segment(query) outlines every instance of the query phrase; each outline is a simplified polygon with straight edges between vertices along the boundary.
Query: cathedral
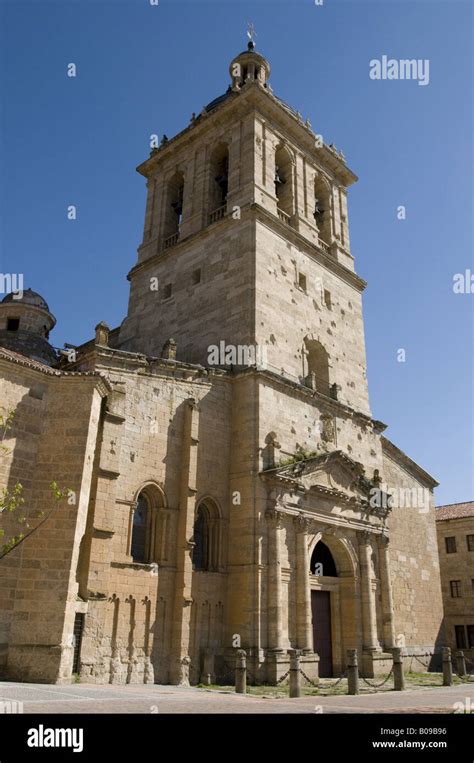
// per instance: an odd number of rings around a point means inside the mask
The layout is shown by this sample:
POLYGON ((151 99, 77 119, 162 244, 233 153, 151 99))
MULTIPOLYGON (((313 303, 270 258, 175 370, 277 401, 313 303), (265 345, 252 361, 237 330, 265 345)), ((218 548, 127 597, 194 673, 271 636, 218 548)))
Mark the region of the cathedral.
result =
MULTIPOLYGON (((362 675, 371 677, 388 673, 395 645, 435 666, 442 642, 442 603, 433 496, 437 482, 384 435, 386 425, 372 416, 368 397, 362 299, 366 283, 356 272, 350 245, 347 194, 356 179, 342 152, 322 141, 301 115, 272 92, 269 62, 250 44, 230 62, 228 90, 205 106, 174 138, 165 137, 138 168, 148 187, 142 239, 131 272, 128 312, 120 327, 110 328, 98 314, 94 336, 83 345, 57 352, 48 337, 56 321, 45 299, 30 289, 6 296, 0 304, 0 402, 4 418, 14 412, 0 455, 0 485, 10 490, 21 481, 29 530, 26 539, 0 559, 0 676, 12 680, 40 682, 153 683, 183 685, 230 680, 238 647, 246 652, 250 681, 274 684, 288 671, 292 650, 300 650, 302 669, 313 681, 345 671, 348 649, 357 649, 362 675), (50 482, 69 491, 52 509, 50 482)), ((2 513, 5 536, 14 534, 14 513, 2 513)))

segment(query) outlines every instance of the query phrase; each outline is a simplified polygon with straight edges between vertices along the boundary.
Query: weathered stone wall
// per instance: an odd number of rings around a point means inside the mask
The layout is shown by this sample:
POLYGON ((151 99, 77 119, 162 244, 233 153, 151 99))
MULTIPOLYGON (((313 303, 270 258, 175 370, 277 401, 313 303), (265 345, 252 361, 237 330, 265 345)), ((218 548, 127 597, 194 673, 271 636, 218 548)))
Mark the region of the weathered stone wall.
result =
POLYGON ((252 326, 253 294, 251 259, 251 222, 226 219, 212 225, 208 236, 186 243, 182 243, 140 269, 132 278, 128 317, 122 326, 119 345, 121 349, 137 351, 159 356, 166 340, 172 337, 178 344, 178 360, 209 365, 209 346, 223 342, 247 345, 253 342, 252 326), (158 292, 150 289, 150 278, 158 277, 158 292), (170 297, 166 297, 166 286, 171 284, 172 292, 170 297), (199 284, 194 282, 199 270, 199 284))
POLYGON ((308 365, 304 339, 319 341, 329 355, 329 384, 340 385, 339 399, 344 403, 370 416, 368 397, 361 291, 323 265, 308 253, 291 244, 283 234, 260 222, 256 225, 256 342, 265 347, 269 367, 276 372, 284 371, 292 380, 300 381, 308 376, 308 365), (325 292, 330 293, 330 303, 325 303, 325 292), (304 287, 298 284, 300 277, 304 276, 304 287))
POLYGON ((10 601, 4 623, 4 632, 9 642, 6 672, 10 678, 53 681, 70 680, 72 645, 70 639, 75 612, 77 585, 75 576, 79 545, 85 526, 92 466, 102 393, 97 390, 98 377, 62 376, 50 375, 11 364, 3 376, 12 383, 5 385, 9 407, 16 407, 18 416, 11 431, 12 446, 11 467, 5 483, 11 487, 17 479, 25 483, 25 517, 37 530, 0 562, 0 574, 10 578, 9 595, 10 601), (71 499, 63 499, 48 519, 41 525, 41 515, 47 516, 55 502, 49 486, 54 479, 61 488, 72 490, 71 499))
MULTIPOLYGON (((441 646, 443 641, 442 622, 442 603, 439 561, 436 534, 433 493, 428 490, 428 503, 422 507, 413 505, 394 507, 389 515, 388 524, 390 535, 390 557, 395 619, 395 634, 401 645, 405 644, 409 653, 432 651, 434 645, 441 646)), ((385 454, 383 469, 383 481, 387 484, 389 493, 398 494, 399 488, 420 491, 428 489, 426 483, 411 474, 401 465, 385 454)), ((420 665, 413 663, 413 670, 421 669, 420 665)))
POLYGON ((88 531, 91 545, 87 587, 99 600, 90 602, 83 642, 82 675, 90 681, 111 680, 120 682, 144 680, 147 650, 155 669, 155 679, 164 682, 169 681, 169 661, 172 649, 172 616, 179 548, 177 539, 183 451, 184 406, 187 400, 194 399, 198 405, 199 415, 195 507, 203 500, 210 498, 219 506, 221 518, 220 569, 214 572, 195 572, 192 579, 191 598, 191 639, 188 646, 191 659, 191 680, 199 681, 203 649, 221 646, 224 623, 225 579, 229 501, 228 481, 230 434, 230 386, 223 378, 182 374, 157 367, 150 372, 114 369, 109 378, 114 390, 105 415, 100 455, 97 461, 97 487, 92 507, 93 524, 88 531), (142 489, 152 487, 161 495, 158 553, 151 564, 135 564, 130 554, 132 506, 142 489))

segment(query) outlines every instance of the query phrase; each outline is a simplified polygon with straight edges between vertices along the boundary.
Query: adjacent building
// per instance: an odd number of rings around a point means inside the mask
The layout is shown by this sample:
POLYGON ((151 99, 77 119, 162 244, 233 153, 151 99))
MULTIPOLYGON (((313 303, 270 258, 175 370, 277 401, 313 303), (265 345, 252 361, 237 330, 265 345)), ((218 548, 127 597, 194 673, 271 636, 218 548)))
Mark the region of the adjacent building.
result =
POLYGON ((474 501, 437 507, 436 522, 443 598, 445 631, 447 645, 453 649, 470 650, 466 652, 474 663, 474 501))

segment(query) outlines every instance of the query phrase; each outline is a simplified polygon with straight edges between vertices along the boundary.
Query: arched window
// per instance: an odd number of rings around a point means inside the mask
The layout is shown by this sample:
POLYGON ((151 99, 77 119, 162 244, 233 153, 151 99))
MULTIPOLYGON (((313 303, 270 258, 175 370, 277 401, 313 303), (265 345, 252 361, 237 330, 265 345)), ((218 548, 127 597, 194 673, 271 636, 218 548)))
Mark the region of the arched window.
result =
POLYGON ((164 506, 164 497, 158 487, 150 484, 143 489, 138 496, 136 506, 133 513, 130 553, 134 562, 144 563, 161 562, 165 553, 164 542, 166 535, 166 528, 167 518, 161 510, 164 506))
POLYGON ((184 174, 178 171, 168 182, 166 195, 166 199, 164 219, 164 234, 165 244, 172 237, 176 240, 179 235, 180 227, 182 222, 184 195, 184 174))
POLYGON ((324 243, 330 245, 332 240, 331 231, 331 198, 330 189, 328 185, 320 176, 316 176, 314 186, 314 209, 313 213, 315 221, 319 231, 320 236, 324 243))
MULTIPOLYGON (((227 202, 229 174, 229 154, 228 145, 224 143, 219 143, 214 149, 211 154, 210 165, 210 178, 209 209, 211 217, 220 220, 219 216, 215 217, 217 212, 221 211, 223 216, 225 206, 227 202)), ((216 220, 211 219, 211 223, 216 220)))
POLYGON ((319 341, 306 338, 305 343, 306 354, 307 360, 308 374, 306 378, 306 384, 316 390, 326 395, 329 395, 329 356, 323 345, 319 341))
POLYGON ((337 577, 338 575, 334 559, 328 546, 324 542, 320 541, 316 545, 311 556, 310 569, 311 573, 314 574, 329 577, 337 577))
POLYGON ((277 198, 277 205, 279 212, 283 212, 283 215, 289 218, 293 215, 294 211, 293 168, 291 157, 288 151, 285 147, 281 146, 276 150, 275 157, 275 194, 277 198))
POLYGON ((143 563, 147 562, 146 545, 147 526, 149 511, 149 505, 146 497, 143 493, 138 496, 137 505, 133 514, 133 523, 131 547, 131 555, 134 562, 139 562, 143 563))
POLYGON ((193 536, 194 545, 193 552, 193 569, 196 571, 217 571, 220 566, 220 521, 218 508, 214 502, 209 499, 199 505, 196 514, 193 536))

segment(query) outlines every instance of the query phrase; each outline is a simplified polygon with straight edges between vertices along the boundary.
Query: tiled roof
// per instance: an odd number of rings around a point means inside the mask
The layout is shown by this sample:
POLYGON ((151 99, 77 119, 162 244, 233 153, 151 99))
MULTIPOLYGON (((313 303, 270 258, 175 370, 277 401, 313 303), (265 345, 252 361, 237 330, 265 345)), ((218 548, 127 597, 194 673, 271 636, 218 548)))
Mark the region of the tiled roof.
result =
POLYGON ((49 375, 61 377, 94 377, 102 383, 104 383, 109 390, 111 389, 110 384, 107 378, 103 373, 96 371, 65 371, 51 367, 45 364, 4 347, 0 345, 0 359, 8 360, 19 365, 37 370, 49 375))
POLYGON ((48 374, 58 376, 62 375, 60 371, 52 368, 46 364, 11 350, 0 346, 0 357, 4 358, 25 366, 36 369, 48 374))
POLYGON ((453 504, 437 507, 436 512, 436 521, 440 521, 452 519, 457 519, 467 517, 474 517, 474 501, 453 504))

